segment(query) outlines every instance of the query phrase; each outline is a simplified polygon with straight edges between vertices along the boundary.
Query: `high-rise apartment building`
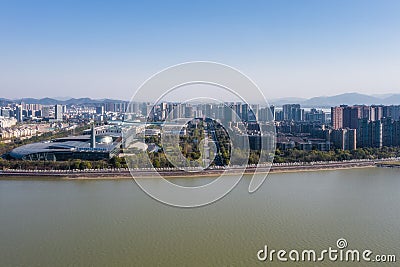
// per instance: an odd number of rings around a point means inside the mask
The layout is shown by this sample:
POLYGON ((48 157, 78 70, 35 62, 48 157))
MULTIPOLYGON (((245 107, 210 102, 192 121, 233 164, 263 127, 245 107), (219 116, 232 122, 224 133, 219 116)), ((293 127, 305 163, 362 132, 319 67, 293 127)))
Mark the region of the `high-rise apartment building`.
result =
POLYGON ((260 122, 264 122, 271 121, 275 119, 274 116, 274 106, 269 106, 271 107, 260 108, 259 113, 258 121, 260 122))
POLYGON ((371 111, 369 106, 361 106, 359 105, 353 106, 342 105, 338 107, 331 107, 331 121, 333 129, 339 129, 343 128, 356 129, 358 128, 359 119, 363 118, 370 119, 371 111))
POLYGON ((335 130, 343 128, 343 111, 344 107, 342 106, 338 107, 331 107, 331 121, 333 129, 335 130))
POLYGON ((249 117, 248 113, 249 111, 249 105, 247 104, 242 104, 241 109, 241 117, 242 121, 248 121, 249 117))
POLYGON ((389 106, 384 106, 383 109, 383 117, 389 117, 396 121, 400 120, 400 105, 393 105, 389 106))
POLYGON ((384 106, 374 106, 374 105, 369 108, 369 118, 372 122, 373 121, 381 120, 384 116, 383 112, 384 106))
POLYGON ((224 116, 223 114, 224 120, 227 124, 228 123, 232 121, 236 121, 236 117, 234 109, 235 107, 233 103, 225 103, 224 106, 224 116))
POLYGON ((4 107, 6 108, 2 108, 1 111, 1 116, 7 118, 9 118, 13 116, 13 110, 9 107, 4 107))
POLYGON ((105 111, 104 113, 104 106, 100 106, 96 107, 96 114, 99 115, 104 115, 105 111))
POLYGON ((55 115, 55 120, 60 121, 64 120, 63 119, 63 106, 58 104, 56 106, 55 104, 54 111, 55 109, 54 117, 55 115))
POLYGON ((358 122, 360 118, 364 118, 363 113, 363 108, 362 110, 361 106, 345 106, 343 110, 343 128, 357 129, 358 127, 358 122))
POLYGON ((43 106, 42 109, 42 117, 45 118, 49 118, 50 116, 50 107, 48 106, 43 106))
POLYGON ((23 109, 22 105, 16 105, 15 108, 15 115, 17 122, 22 122, 23 120, 23 109))
POLYGON ((325 123, 325 113, 321 110, 317 110, 313 108, 309 112, 305 112, 305 115, 304 120, 310 122, 314 122, 325 123))
POLYGON ((283 119, 287 121, 302 121, 304 116, 304 110, 301 109, 300 104, 287 104, 282 106, 283 112, 283 119))
POLYGON ((391 118, 386 118, 382 119, 382 145, 385 146, 400 146, 400 121, 395 121, 391 118))
POLYGON ((371 121, 366 118, 363 118, 359 120, 357 132, 357 146, 360 147, 375 147, 379 148, 382 147, 383 143, 383 126, 382 121, 371 121))
POLYGON ((338 129, 336 130, 332 130, 330 139, 335 147, 336 148, 344 150, 352 150, 356 149, 357 145, 356 129, 338 129))

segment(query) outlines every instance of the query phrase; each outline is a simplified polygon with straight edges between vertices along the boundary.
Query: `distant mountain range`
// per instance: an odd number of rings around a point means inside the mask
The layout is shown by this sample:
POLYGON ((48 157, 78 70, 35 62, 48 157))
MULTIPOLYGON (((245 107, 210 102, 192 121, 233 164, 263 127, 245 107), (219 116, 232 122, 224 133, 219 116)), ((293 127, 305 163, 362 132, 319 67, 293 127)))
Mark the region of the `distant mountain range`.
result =
POLYGON ((293 103, 301 104, 302 107, 328 107, 342 105, 355 105, 359 104, 372 105, 376 104, 377 105, 381 104, 386 105, 400 105, 400 94, 374 95, 374 96, 356 93, 347 93, 331 96, 326 96, 314 97, 309 99, 301 98, 282 98, 271 100, 269 103, 278 106, 280 106, 284 104, 293 103))
POLYGON ((71 98, 63 100, 64 99, 59 98, 55 99, 56 98, 43 98, 39 99, 33 98, 25 98, 10 100, 11 99, 0 98, 0 104, 11 103, 20 103, 22 102, 26 104, 32 104, 53 105, 59 104, 64 105, 69 105, 76 104, 74 105, 95 104, 99 104, 107 102, 111 102, 120 101, 122 100, 108 99, 102 99, 80 98, 71 98))
MULTIPOLYGON (((269 103, 276 106, 281 106, 284 104, 301 104, 302 107, 316 107, 325 108, 344 104, 349 105, 363 104, 368 105, 378 104, 389 105, 400 105, 400 94, 384 94, 368 95, 356 93, 347 93, 331 96, 322 96, 310 98, 309 99, 292 97, 281 98, 269 100, 269 103)), ((55 104, 69 105, 74 104, 82 105, 85 104, 99 104, 114 101, 121 101, 123 100, 109 99, 74 98, 67 99, 61 98, 44 98, 38 99, 34 98, 10 99, 0 98, 0 104, 3 105, 9 103, 18 103, 23 102, 29 104, 56 105, 55 104)))

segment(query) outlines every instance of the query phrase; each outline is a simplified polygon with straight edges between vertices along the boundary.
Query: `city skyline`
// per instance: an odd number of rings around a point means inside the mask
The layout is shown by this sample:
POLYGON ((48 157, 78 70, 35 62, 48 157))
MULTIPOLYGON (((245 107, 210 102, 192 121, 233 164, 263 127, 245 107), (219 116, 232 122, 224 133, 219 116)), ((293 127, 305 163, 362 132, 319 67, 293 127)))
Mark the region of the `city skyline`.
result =
MULTIPOLYGON (((291 103, 294 104, 300 104, 304 107, 311 108, 330 108, 331 106, 344 105, 397 105, 400 101, 400 94, 375 94, 369 95, 352 92, 337 95, 323 96, 315 96, 310 98, 292 97, 285 97, 273 99, 266 99, 269 105, 273 105, 279 107, 285 104, 291 103)), ((12 98, 0 98, 3 103, 16 103, 37 104, 50 105, 61 104, 65 105, 70 104, 98 104, 113 101, 117 101, 130 102, 130 99, 104 98, 84 97, 80 98, 76 97, 63 97, 46 97, 42 98, 36 97, 12 98)), ((190 100, 193 103, 229 103, 244 102, 239 99, 219 96, 219 98, 210 99, 206 98, 198 98, 190 100)), ((159 99, 158 102, 184 103, 188 102, 185 97, 181 98, 179 92, 167 98, 159 99)), ((248 104, 261 104, 265 105, 265 101, 249 101, 248 104)), ((138 102, 153 102, 148 99, 138 100, 138 102)), ((217 95, 214 91, 212 95, 217 95)), ((137 102, 136 100, 132 102, 137 102)))
POLYGON ((129 99, 140 85, 150 76, 167 67, 184 62, 202 60, 220 62, 239 69, 255 81, 269 100, 285 96, 298 97, 338 94, 353 91, 366 94, 388 94, 398 92, 400 87, 398 68, 400 38, 398 34, 400 27, 400 3, 396 1, 337 1, 333 2, 307 1, 230 2, 220 1, 216 3, 187 3, 180 1, 165 3, 112 3, 46 1, 33 3, 26 1, 1 3, 0 16, 0 31, 4 40, 0 45, 0 85, 2 96, 7 98, 36 97, 57 97, 62 91, 73 97, 84 97, 129 99))
MULTIPOLYGON (((78 150, 86 153, 88 149, 95 148, 95 132, 94 124, 101 125, 95 130, 101 133, 118 133, 120 138, 124 127, 135 127, 134 131, 128 130, 134 137, 140 131, 158 137, 162 132, 152 126, 164 128, 164 121, 168 126, 177 123, 181 128, 179 121, 190 119, 195 121, 199 120, 214 124, 221 123, 243 138, 251 138, 250 147, 254 150, 258 150, 262 136, 268 138, 277 134, 277 147, 284 150, 290 149, 330 151, 332 148, 355 151, 357 147, 366 148, 373 148, 395 147, 399 146, 400 122, 400 105, 343 105, 331 107, 331 112, 321 109, 306 109, 299 104, 285 104, 279 109, 272 106, 270 108, 243 102, 229 103, 184 103, 162 102, 155 105, 145 102, 110 101, 102 103, 62 105, 56 104, 51 106, 38 104, 8 104, 0 108, 0 137, 6 141, 15 138, 29 138, 37 135, 39 128, 47 127, 49 132, 53 126, 69 130, 74 129, 80 125, 92 125, 92 138, 82 137, 83 143, 78 150), (146 130, 147 123, 151 124, 151 130, 146 130), (266 132, 261 133, 261 129, 266 132)), ((28 151, 33 151, 32 158, 39 159, 36 154, 39 146, 46 151, 47 144, 41 145, 23 146, 17 154, 21 157, 28 151)), ((111 154, 94 155, 98 157, 111 157, 111 154)), ((61 139, 57 142, 71 141, 75 140, 61 139)), ((83 157, 88 158, 87 154, 78 154, 83 157)), ((106 139, 101 139, 100 143, 104 143, 106 139)), ((109 137, 106 142, 112 142, 109 137)))

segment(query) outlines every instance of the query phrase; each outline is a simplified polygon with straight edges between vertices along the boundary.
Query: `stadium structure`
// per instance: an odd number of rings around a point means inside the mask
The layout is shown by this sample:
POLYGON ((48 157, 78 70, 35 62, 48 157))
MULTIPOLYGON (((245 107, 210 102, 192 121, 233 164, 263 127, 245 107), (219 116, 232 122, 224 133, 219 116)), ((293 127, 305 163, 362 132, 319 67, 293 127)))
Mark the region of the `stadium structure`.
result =
POLYGON ((121 145, 121 133, 114 131, 109 132, 104 130, 100 131, 94 127, 93 127, 83 135, 77 136, 71 136, 62 138, 58 138, 50 141, 40 142, 25 145, 15 148, 10 152, 9 156, 15 159, 28 160, 66 161, 71 159, 92 160, 98 160, 109 159, 119 154, 121 145), (102 132, 97 135, 96 132, 102 132))

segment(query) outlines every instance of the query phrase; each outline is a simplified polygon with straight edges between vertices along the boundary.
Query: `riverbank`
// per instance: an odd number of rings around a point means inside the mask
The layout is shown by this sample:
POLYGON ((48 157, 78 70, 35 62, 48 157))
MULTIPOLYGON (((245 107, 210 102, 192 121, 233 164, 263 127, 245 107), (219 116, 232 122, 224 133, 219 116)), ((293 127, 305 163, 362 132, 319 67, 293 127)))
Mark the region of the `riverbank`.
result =
MULTIPOLYGON (((10 177, 26 178, 39 177, 45 178, 74 179, 132 179, 131 171, 124 169, 90 170, 51 170, 47 171, 35 170, 9 170, 0 171, 0 179, 6 179, 10 177)), ((276 173, 299 172, 303 172, 329 170, 376 167, 386 167, 391 165, 385 163, 391 163, 394 159, 382 159, 384 160, 356 161, 330 162, 306 163, 278 164, 273 164, 271 167, 267 166, 262 166, 257 168, 253 166, 246 167, 245 174, 253 174, 256 170, 260 173, 276 173)), ((169 169, 167 170, 158 170, 158 172, 162 177, 169 178, 179 178, 202 177, 219 176, 226 170, 222 169, 209 169, 201 172, 195 171, 185 172, 187 171, 169 169)), ((140 177, 147 178, 156 177, 153 171, 145 170, 133 170, 135 177, 140 177)), ((242 168, 232 168, 225 171, 228 173, 236 174, 243 172, 242 168)))
POLYGON ((400 161, 392 161, 388 162, 385 162, 377 163, 378 168, 379 167, 388 168, 400 168, 400 161))

